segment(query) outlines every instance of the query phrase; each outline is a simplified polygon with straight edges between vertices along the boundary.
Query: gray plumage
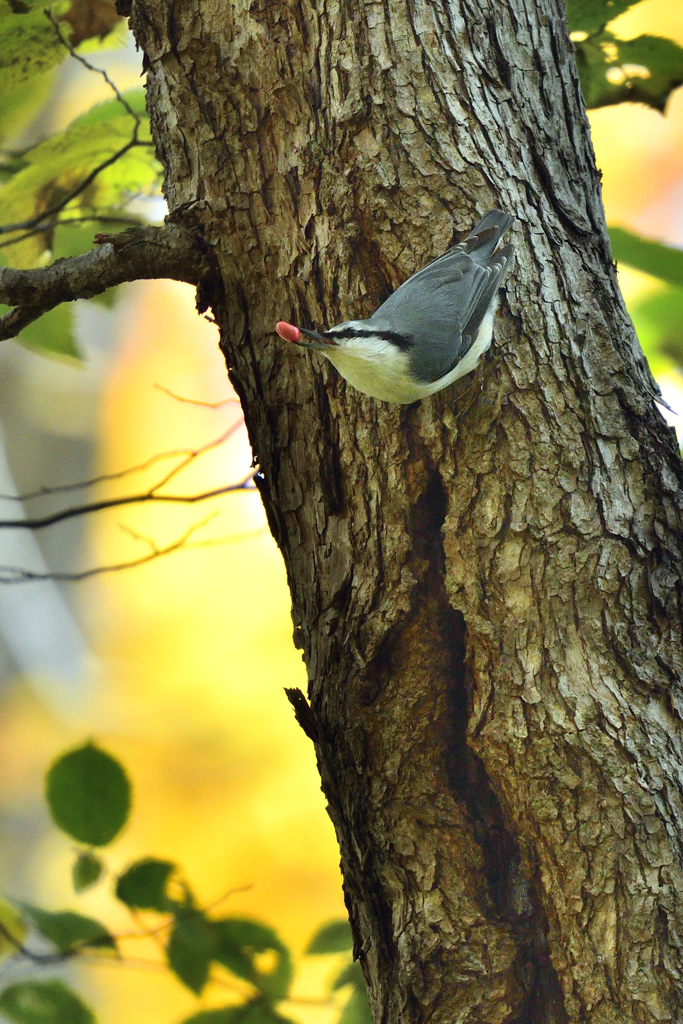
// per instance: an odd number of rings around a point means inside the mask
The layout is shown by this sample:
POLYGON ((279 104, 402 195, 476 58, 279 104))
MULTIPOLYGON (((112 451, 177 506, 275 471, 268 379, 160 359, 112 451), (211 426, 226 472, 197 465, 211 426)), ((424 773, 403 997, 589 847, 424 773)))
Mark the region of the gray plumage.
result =
POLYGON ((367 322, 375 330, 392 331, 397 323, 401 323, 401 332, 411 339, 408 355, 412 372, 417 380, 430 383, 444 377, 467 353, 473 344, 486 313, 496 296, 513 253, 513 246, 509 244, 493 255, 499 240, 512 223, 514 218, 495 209, 486 213, 467 238, 417 272, 395 291, 377 310, 367 322))

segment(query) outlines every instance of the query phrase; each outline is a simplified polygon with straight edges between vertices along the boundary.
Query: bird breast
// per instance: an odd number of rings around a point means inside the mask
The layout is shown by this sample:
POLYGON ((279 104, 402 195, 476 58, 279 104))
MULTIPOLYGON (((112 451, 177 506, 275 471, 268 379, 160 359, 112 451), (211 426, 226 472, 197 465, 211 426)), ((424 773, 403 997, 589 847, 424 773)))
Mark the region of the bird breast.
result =
POLYGON ((392 342, 378 338, 360 337, 347 339, 338 347, 324 353, 346 380, 363 393, 380 400, 394 403, 407 404, 422 396, 417 394, 410 369, 408 353, 402 351, 392 342))

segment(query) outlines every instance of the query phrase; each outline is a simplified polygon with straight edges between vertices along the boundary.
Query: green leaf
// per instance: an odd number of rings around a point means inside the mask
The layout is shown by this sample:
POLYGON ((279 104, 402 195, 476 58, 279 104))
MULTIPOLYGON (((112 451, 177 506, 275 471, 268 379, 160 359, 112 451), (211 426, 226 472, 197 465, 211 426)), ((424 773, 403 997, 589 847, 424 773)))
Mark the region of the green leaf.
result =
POLYGON ((169 912, 175 906, 166 894, 166 887, 170 876, 177 866, 172 862, 150 858, 144 858, 131 865, 118 879, 116 886, 116 897, 130 907, 141 909, 152 909, 162 912, 169 912))
MULTIPOLYGON (((112 100, 96 106, 73 122, 64 131, 53 136, 23 155, 24 165, 0 191, 0 224, 22 223, 50 208, 64 199, 97 168, 116 155, 133 137, 134 121, 120 102, 112 100)), ((98 174, 87 188, 68 204, 64 217, 103 215, 119 207, 132 194, 155 192, 158 186, 160 170, 151 147, 146 144, 128 150, 125 154, 98 174)), ((49 232, 42 232, 23 238, 25 231, 20 230, 7 238, 23 239, 3 249, 4 257, 11 266, 33 267, 53 245, 49 232)), ((125 94, 128 104, 141 119, 139 140, 149 144, 150 136, 143 89, 125 94)))
MULTIPOLYGON (((25 167, 25 163, 20 156, 10 155, 2 156, 2 161, 0 164, 0 184, 7 182, 17 173, 25 167)), ((6 265, 3 261, 2 265, 6 265)))
MULTIPOLYGON (((0 98, 19 86, 31 84, 32 79, 55 67, 67 57, 67 51, 60 39, 56 28, 45 15, 46 8, 59 23, 61 35, 77 45, 86 40, 106 34, 99 42, 99 48, 110 48, 121 44, 121 39, 125 37, 124 27, 115 23, 120 22, 113 5, 100 3, 96 12, 92 3, 63 0, 51 3, 40 0, 0 0, 0 98)), ((98 48, 97 42, 85 43, 84 49, 98 48)))
POLYGON ((216 938, 215 960, 222 964, 237 976, 246 979, 258 988, 260 992, 272 999, 282 999, 286 997, 293 977, 292 955, 271 927, 247 919, 227 918, 211 922, 216 938), (272 967, 265 969, 258 955, 269 951, 274 954, 272 967))
POLYGON ((112 30, 103 37, 98 35, 90 38, 79 45, 78 50, 79 54, 85 54, 93 52, 101 52, 114 50, 123 48, 128 42, 130 38, 130 33, 126 19, 122 19, 117 22, 112 30))
POLYGON ((683 289, 670 287, 641 301, 629 308, 643 350, 654 371, 658 372, 657 361, 665 365, 673 361, 678 367, 683 368, 683 289))
POLYGON ((197 994, 201 992, 207 980, 210 964, 214 954, 216 942, 212 926, 200 912, 195 911, 186 915, 177 916, 166 949, 169 966, 185 985, 197 994))
POLYGON ((349 983, 361 988, 365 988, 365 981, 359 961, 352 961, 343 968, 333 981, 331 987, 334 992, 349 983))
POLYGON ((659 278, 671 284, 683 286, 683 251, 651 240, 647 240, 623 228, 611 227, 609 231, 613 255, 615 259, 643 272, 659 278))
POLYGON ((353 949, 353 937, 349 921, 341 919, 335 919, 321 926, 311 939, 305 951, 309 955, 318 955, 348 951, 353 949))
MULTIPOLYGON (((4 143, 16 137, 29 125, 48 98, 54 81, 54 71, 50 70, 41 74, 37 74, 28 81, 24 82, 0 95, 0 142, 4 143)), ((0 50, 3 42, 0 41, 0 50)))
POLYGON ((338 1024, 373 1024, 367 992, 366 984, 359 961, 353 961, 345 966, 336 977, 332 983, 331 987, 334 992, 347 985, 352 985, 353 989, 339 1019, 338 1024))
POLYGON ((607 24, 642 0, 567 0, 567 21, 570 32, 580 31, 592 34, 602 29, 607 24))
POLYGON ((131 789, 129 780, 120 763, 107 753, 89 743, 60 757, 49 770, 46 781, 46 794, 52 816, 58 826, 74 838, 91 846, 102 846, 112 841, 127 821, 131 803, 131 789))
POLYGON ((5 0, 0 0, 0 97, 9 94, 35 76, 42 75, 63 61, 68 53, 60 41, 54 27, 45 15, 44 8, 48 7, 56 18, 65 12, 70 4, 66 2, 47 4, 15 3, 11 5, 5 0))
POLYGON ((100 859, 91 851, 83 851, 77 857, 72 867, 72 881, 75 892, 79 893, 84 891, 96 884, 102 876, 103 870, 103 865, 100 859))
POLYGON ((8 1018, 21 1024, 95 1024, 95 1017, 91 1011, 72 991, 59 981, 25 982, 12 985, 0 994, 0 1011, 8 1018))
POLYGON ((623 41, 606 31, 575 44, 576 58, 584 99, 589 109, 626 102, 644 103, 662 112, 672 91, 683 83, 683 49, 673 40, 643 34, 635 39, 623 41))
POLYGON ((279 1014, 267 1000, 257 998, 239 1006, 235 1006, 200 1012, 186 1019, 182 1024, 292 1024, 291 1020, 279 1014))
POLYGON ((366 989, 364 982, 362 990, 360 987, 354 987, 349 998, 342 1011, 337 1024, 374 1024, 366 989))
POLYGON ((41 934, 55 944, 60 953, 66 954, 85 947, 92 948, 116 948, 115 940, 103 925, 97 920, 68 911, 60 912, 49 912, 29 904, 20 903, 19 905, 41 934))
POLYGON ((82 361, 83 357, 81 352, 77 345, 74 334, 74 315, 73 304, 66 303, 58 306, 46 313, 23 330, 20 334, 18 340, 27 348, 40 354, 67 358, 82 361))
POLYGON ((126 227, 133 227, 133 220, 130 225, 108 224, 104 221, 94 219, 90 221, 71 223, 67 220, 56 227, 52 236, 51 249, 53 260, 81 255, 93 248, 95 244, 94 238, 95 234, 117 234, 126 227))

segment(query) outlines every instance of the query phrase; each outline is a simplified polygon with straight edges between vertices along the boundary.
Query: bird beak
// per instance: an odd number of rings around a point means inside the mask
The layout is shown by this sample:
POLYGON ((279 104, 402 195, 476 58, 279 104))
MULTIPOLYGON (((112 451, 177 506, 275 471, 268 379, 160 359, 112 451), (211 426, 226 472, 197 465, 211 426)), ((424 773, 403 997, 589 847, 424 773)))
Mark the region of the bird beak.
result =
POLYGON ((323 351, 331 347, 338 347, 338 343, 331 338, 327 338, 316 332, 301 328, 299 332, 311 341, 298 340, 299 346, 308 349, 323 351))
POLYGON ((330 347, 337 347, 337 342, 330 338, 326 338, 322 335, 316 332, 297 327, 282 321, 277 324, 276 329, 277 334, 285 340, 300 347, 313 350, 324 351, 330 347), (302 334, 306 338, 311 340, 302 340, 302 334))

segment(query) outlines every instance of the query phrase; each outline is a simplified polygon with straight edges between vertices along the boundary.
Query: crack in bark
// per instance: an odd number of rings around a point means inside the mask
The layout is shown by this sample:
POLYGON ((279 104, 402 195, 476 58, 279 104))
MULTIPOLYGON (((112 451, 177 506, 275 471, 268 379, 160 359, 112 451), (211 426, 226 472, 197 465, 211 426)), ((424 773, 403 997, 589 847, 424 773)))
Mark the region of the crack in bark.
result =
MULTIPOLYGON (((487 885, 487 905, 481 908, 489 919, 512 925, 518 949, 513 969, 524 995, 522 1002, 506 1020, 504 1024, 564 1024, 568 1021, 559 979, 550 959, 547 921, 538 896, 539 878, 525 878, 518 839, 510 829, 499 800, 492 786, 483 760, 467 743, 471 688, 466 659, 467 630, 464 615, 450 606, 445 589, 445 560, 441 531, 447 511, 447 493, 437 469, 431 466, 426 486, 414 508, 412 533, 415 557, 428 559, 430 564, 419 590, 428 589, 432 597, 437 596, 441 619, 439 632, 450 647, 449 731, 446 753, 448 782, 454 797, 465 806, 475 840, 483 855, 483 871, 487 885)), ((422 602, 418 593, 413 601, 418 607, 422 602)))

